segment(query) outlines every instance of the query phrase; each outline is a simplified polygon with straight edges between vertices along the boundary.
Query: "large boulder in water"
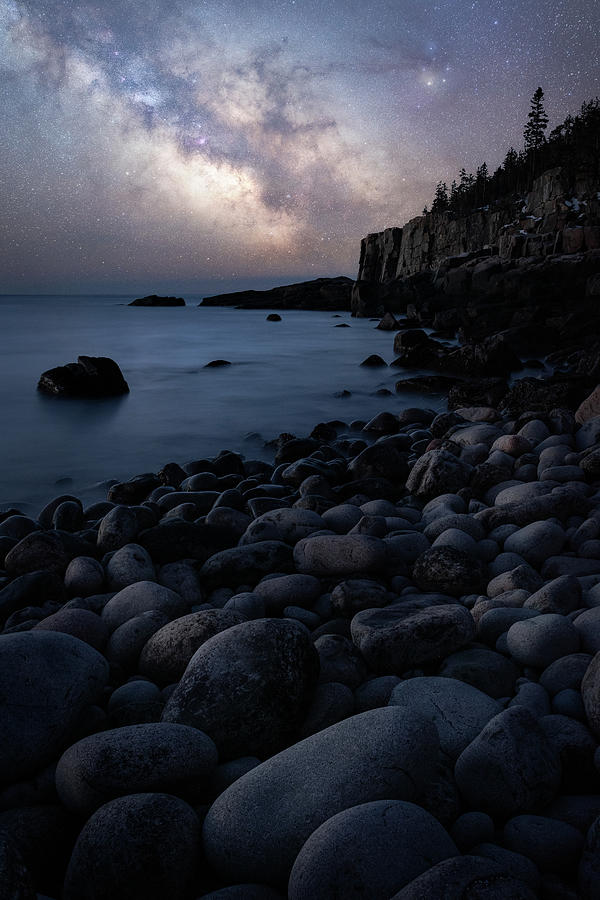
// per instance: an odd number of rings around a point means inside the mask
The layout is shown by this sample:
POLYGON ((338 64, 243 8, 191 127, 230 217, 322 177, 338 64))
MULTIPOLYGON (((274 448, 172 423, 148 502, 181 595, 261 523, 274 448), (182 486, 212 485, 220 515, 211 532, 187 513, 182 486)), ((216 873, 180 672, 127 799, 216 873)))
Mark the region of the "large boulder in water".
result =
POLYGON ((0 735, 0 782, 10 782, 30 775, 40 769, 66 746, 72 738, 81 715, 89 705, 98 701, 107 682, 109 670, 106 660, 93 648, 77 638, 58 632, 35 631, 0 635, 0 735))
POLYGON ((117 363, 109 357, 99 357, 79 356, 77 362, 53 368, 41 374, 37 389, 47 394, 78 397, 101 397, 122 395, 129 392, 129 387, 117 363))
POLYGON ((215 741, 221 756, 232 758, 251 755, 265 757, 280 749, 291 739, 303 720, 317 683, 319 666, 317 653, 311 641, 309 631, 298 622, 285 619, 261 619, 241 623, 218 633, 202 644, 191 659, 179 684, 171 696, 163 714, 163 721, 191 725, 205 732, 215 741))

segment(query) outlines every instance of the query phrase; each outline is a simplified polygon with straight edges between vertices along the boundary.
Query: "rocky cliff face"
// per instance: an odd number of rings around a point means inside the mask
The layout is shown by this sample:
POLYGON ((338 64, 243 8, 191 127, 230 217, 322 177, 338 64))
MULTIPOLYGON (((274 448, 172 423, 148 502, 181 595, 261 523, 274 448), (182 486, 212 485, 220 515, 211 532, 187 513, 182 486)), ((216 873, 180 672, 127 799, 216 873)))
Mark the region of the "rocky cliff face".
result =
POLYGON ((377 304, 397 309, 409 302, 434 292, 454 295, 493 291, 501 297, 520 280, 520 274, 505 277, 509 271, 516 270, 523 276, 526 269, 562 256, 585 256, 586 279, 582 288, 585 294, 588 277, 594 274, 598 261, 594 252, 600 250, 600 185, 584 171, 569 185, 560 167, 548 171, 534 181, 531 191, 525 198, 481 208, 466 216, 456 218, 450 213, 427 214, 410 220, 403 228, 389 228, 379 233, 369 235, 362 241, 358 278, 353 291, 353 313, 370 315, 377 304))

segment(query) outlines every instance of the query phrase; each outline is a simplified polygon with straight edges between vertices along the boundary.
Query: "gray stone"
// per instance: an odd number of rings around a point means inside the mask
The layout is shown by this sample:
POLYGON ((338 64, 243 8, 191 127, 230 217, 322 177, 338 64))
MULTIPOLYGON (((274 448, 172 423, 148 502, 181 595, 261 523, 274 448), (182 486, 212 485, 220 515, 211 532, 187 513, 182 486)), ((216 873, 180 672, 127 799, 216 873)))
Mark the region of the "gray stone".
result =
POLYGON ((34 773, 60 752, 73 736, 80 718, 87 708, 98 700, 108 679, 108 665, 102 656, 90 646, 72 636, 56 632, 37 631, 0 635, 0 695, 3 699, 0 709, 0 781, 12 782, 34 773))
POLYGON ((500 636, 507 631, 514 622, 532 618, 540 614, 533 610, 526 610, 518 608, 504 608, 500 607, 494 608, 490 607, 479 619, 477 623, 477 639, 484 642, 493 647, 500 636))
POLYGON ((517 706, 501 712, 490 721, 458 758, 455 769, 455 779, 468 808, 484 811, 494 818, 504 818, 549 803, 558 791, 561 779, 561 767, 559 755, 532 714, 525 708, 517 706))
POLYGON ((532 860, 520 853, 499 846, 489 840, 473 847, 470 851, 470 855, 483 857, 497 863, 504 871, 508 875, 527 885, 539 896, 541 878, 539 870, 532 860))
POLYGON ((5 556, 4 567, 10 576, 17 576, 27 574, 42 569, 63 574, 70 560, 60 536, 55 532, 34 531, 22 538, 5 556))
POLYGON ((160 569, 158 575, 158 582, 181 596, 183 600, 191 606, 202 603, 203 595, 197 570, 192 560, 181 560, 163 565, 160 569))
POLYGON ((242 545, 265 541, 279 541, 293 546, 301 539, 306 537, 314 532, 328 527, 323 519, 315 512, 309 510, 293 508, 281 508, 264 513, 250 523, 241 538, 240 543, 242 545))
POLYGON ((67 809, 86 818, 99 807, 110 800, 132 793, 164 792, 181 796, 194 795, 202 781, 209 776, 217 765, 217 750, 211 739, 200 731, 183 725, 164 723, 152 723, 125 727, 94 734, 69 747, 59 760, 56 771, 56 787, 60 800, 67 809))
POLYGON ((450 760, 455 761, 461 753, 481 731, 490 720, 502 710, 501 705, 487 695, 468 684, 449 678, 429 676, 411 678, 401 682, 393 691, 389 702, 389 706, 397 706, 416 713, 420 712, 436 726, 440 741, 440 749, 450 760))
POLYGON ((343 617, 352 618, 354 614, 364 609, 383 607, 390 602, 391 596, 382 584, 377 582, 364 579, 351 579, 340 582, 331 593, 331 604, 333 612, 343 617))
POLYGON ((485 568, 482 563, 466 553, 448 546, 430 548, 420 555, 413 566, 413 580, 422 591, 438 591, 453 596, 459 596, 472 593, 479 593, 485 584, 485 568))
POLYGON ((347 685, 337 682, 327 682, 317 686, 312 702, 299 731, 299 738, 305 738, 353 715, 355 710, 354 695, 347 685))
POLYGON ((380 571, 385 567, 386 559, 385 544, 379 538, 357 534, 352 535, 316 535, 300 541, 294 548, 294 561, 299 572, 316 576, 328 576, 332 577, 380 571))
POLYGON ((116 550, 125 545, 134 541, 139 531, 138 519, 132 509, 126 506, 115 506, 101 520, 98 532, 97 544, 100 552, 105 553, 116 550))
POLYGON ((537 610, 542 613, 554 613, 565 615, 581 607, 581 589, 578 579, 571 575, 564 575, 547 583, 528 598, 524 604, 524 608, 537 610))
POLYGON ((311 700, 318 676, 318 657, 305 627, 291 620, 263 619, 233 626, 209 639, 194 654, 178 686, 170 697, 163 715, 163 721, 191 725, 205 732, 215 741, 221 756, 228 758, 250 755, 264 757, 282 748, 302 722, 311 700))
POLYGON ((293 567, 292 549, 289 545, 280 541, 266 540, 217 552, 206 560, 200 572, 201 577, 209 587, 234 586, 241 584, 255 585, 263 575, 273 572, 289 572, 293 567))
POLYGON ((67 594, 71 597, 87 597, 102 592, 104 588, 105 573, 101 563, 92 557, 84 557, 80 556, 73 559, 67 567, 64 577, 64 583, 67 594))
POLYGON ((406 481, 406 487, 409 492, 417 496, 431 499, 445 493, 454 492, 468 485, 473 471, 473 467, 465 463, 453 454, 445 450, 430 450, 418 459, 411 471, 406 481))
POLYGON ((344 636, 337 634, 326 634, 316 639, 313 644, 319 655, 320 668, 319 683, 339 682, 354 690, 366 678, 366 667, 360 654, 352 642, 344 636))
POLYGON ((322 590, 320 580, 311 575, 292 574, 275 577, 269 577, 259 582, 254 588, 254 593, 263 600, 267 615, 280 615, 285 607, 292 605, 305 608, 312 606, 321 594, 322 590))
POLYGON ((583 845, 583 837, 579 830, 568 824, 554 819, 536 815, 527 814, 514 817, 505 824, 503 831, 503 842, 507 848, 523 854, 529 858, 544 872, 568 873, 579 860, 583 845))
POLYGON ((501 900, 536 900, 537 894, 521 881, 506 872, 504 868, 493 861, 482 857, 468 855, 449 859, 435 865, 394 895, 390 900, 431 900, 439 898, 445 900, 501 900))
POLYGON ((169 621, 169 616, 162 611, 150 610, 133 617, 117 628, 110 636, 106 650, 106 657, 110 662, 119 666, 126 671, 132 671, 136 668, 141 650, 147 641, 155 632, 169 621))
POLYGON ((452 654, 445 659, 439 670, 439 675, 453 679, 457 679, 470 685, 492 698, 499 699, 513 694, 516 680, 520 673, 518 668, 513 661, 494 651, 479 647, 465 649, 452 654))
POLYGON ((101 616, 112 632, 129 620, 147 611, 161 612, 173 619, 183 615, 188 611, 187 604, 179 595, 165 587, 149 581, 141 581, 124 588, 114 595, 105 606, 101 616))
POLYGON ((153 633, 142 649, 139 660, 139 671, 160 685, 178 682, 183 675, 191 659, 201 645, 216 634, 244 621, 244 616, 232 610, 218 609, 206 609, 181 617, 169 622, 153 633))
POLYGON ((495 826, 493 820, 486 813, 480 812, 468 812, 460 815, 453 824, 450 830, 450 834, 459 849, 463 852, 467 852, 477 845, 488 841, 492 841, 495 835, 495 826))
POLYGON ((581 693, 587 718, 590 728, 597 738, 600 740, 600 652, 595 654, 586 671, 581 684, 581 693))
POLYGON ((372 678, 361 685, 355 690, 355 708, 357 713, 376 708, 387 706, 394 688, 401 682, 397 676, 391 675, 372 678))
POLYGON ((35 900, 39 896, 34 889, 32 877, 25 865, 22 857, 10 835, 0 835, 0 883, 3 895, 8 900, 35 900))
POLYGON ((580 637, 574 626, 567 617, 555 614, 542 614, 533 618, 514 623, 508 630, 507 641, 509 652, 522 665, 543 669, 560 657, 577 652, 580 648, 580 637))
POLYGON ((90 610, 64 607, 55 613, 42 619, 32 630, 56 631, 71 635, 83 641, 102 653, 109 637, 109 629, 100 616, 90 610))
POLYGON ((142 581, 155 581, 156 577, 155 569, 149 554, 142 546, 133 543, 125 545, 114 552, 106 566, 106 572, 108 588, 112 591, 118 591, 127 586, 142 581))
POLYGON ((108 897, 132 900, 162 900, 166 897, 186 897, 192 894, 200 833, 200 823, 194 810, 179 798, 163 793, 140 793, 118 798, 104 805, 87 821, 76 842, 65 877, 63 900, 104 900, 108 897))
POLYGON ((404 604, 400 603, 383 609, 366 610, 359 613, 352 619, 351 626, 352 639, 373 671, 382 674, 397 674, 425 663, 439 660, 462 647, 471 640, 475 630, 474 621, 469 611, 462 606, 451 604, 432 606, 413 612, 404 608, 404 604))
POLYGON ((593 657, 589 654, 583 653, 575 653, 560 658, 549 665, 540 675, 539 682, 548 692, 551 697, 566 689, 573 688, 579 690, 584 676, 593 657))
POLYGON ((372 900, 387 900, 394 893, 437 862, 458 855, 457 848, 441 824, 430 814, 414 804, 396 800, 378 800, 344 810, 326 821, 308 838, 297 857, 290 876, 288 894, 289 900, 327 900, 336 896, 351 900, 368 897, 372 900))
POLYGON ((438 754, 438 739, 435 727, 423 716, 396 708, 389 707, 366 712, 344 720, 297 743, 266 761, 238 780, 213 803, 205 819, 203 835, 204 849, 210 865, 223 877, 232 882, 254 881, 285 885, 294 862, 305 841, 324 822, 344 809, 375 800, 415 800, 434 773, 438 754))
POLYGON ((581 642, 581 651, 591 654, 594 654, 600 650, 600 607, 594 607, 583 612, 573 619, 574 626, 580 636, 581 642))
POLYGON ((564 530, 558 525, 551 521, 544 520, 530 523, 508 537, 504 545, 505 551, 517 553, 533 566, 538 567, 548 558, 560 553, 564 545, 566 538, 564 530))

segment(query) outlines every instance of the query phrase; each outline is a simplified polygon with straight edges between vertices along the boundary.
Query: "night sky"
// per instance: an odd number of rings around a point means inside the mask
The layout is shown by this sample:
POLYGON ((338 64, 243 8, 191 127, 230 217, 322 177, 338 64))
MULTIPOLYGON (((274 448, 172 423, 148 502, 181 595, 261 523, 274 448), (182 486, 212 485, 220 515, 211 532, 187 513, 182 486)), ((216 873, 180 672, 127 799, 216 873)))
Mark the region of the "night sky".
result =
POLYGON ((2 218, 0 236, 0 293, 206 292, 264 286, 323 275, 356 274, 360 237, 420 214, 440 179, 451 181, 462 165, 473 171, 484 159, 493 171, 511 144, 519 146, 533 90, 542 85, 551 128, 600 91, 598 0, 444 2, 325 0, 126 0, 89 3, 67 0, 0 0, 0 189, 2 218))

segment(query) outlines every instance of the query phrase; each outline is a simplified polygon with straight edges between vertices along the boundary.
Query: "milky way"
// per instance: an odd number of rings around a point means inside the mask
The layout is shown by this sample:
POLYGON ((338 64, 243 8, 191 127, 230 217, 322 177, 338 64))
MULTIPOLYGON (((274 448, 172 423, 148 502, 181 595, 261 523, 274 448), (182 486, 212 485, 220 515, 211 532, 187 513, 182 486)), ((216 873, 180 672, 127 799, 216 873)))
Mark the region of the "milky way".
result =
POLYGON ((430 202, 437 179, 451 180, 462 165, 472 171, 484 160, 495 169, 511 144, 519 147, 532 93, 542 85, 551 128, 600 91, 599 14, 596 0, 542 3, 537 0, 421 3, 344 0, 273 0, 262 2, 160 0, 87 3, 70 0, 0 0, 0 181, 2 218, 0 236, 0 292, 218 291, 340 273, 355 274, 360 238, 366 233, 406 221, 430 202))

